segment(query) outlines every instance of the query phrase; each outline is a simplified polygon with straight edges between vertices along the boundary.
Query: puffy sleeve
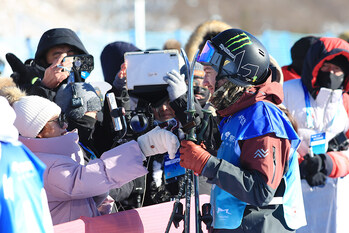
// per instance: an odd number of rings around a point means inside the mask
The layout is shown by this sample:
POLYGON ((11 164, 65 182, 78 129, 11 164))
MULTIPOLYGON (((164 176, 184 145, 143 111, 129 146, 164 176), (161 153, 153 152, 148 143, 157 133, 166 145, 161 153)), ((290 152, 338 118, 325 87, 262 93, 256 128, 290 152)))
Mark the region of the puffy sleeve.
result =
POLYGON ((47 166, 44 174, 45 190, 59 200, 81 199, 98 195, 106 192, 113 188, 118 188, 132 180, 147 174, 147 170, 143 165, 144 156, 141 151, 136 141, 131 141, 129 142, 114 148, 102 154, 101 158, 92 160, 85 166, 79 164, 69 157, 60 155, 52 154, 38 155, 47 166))

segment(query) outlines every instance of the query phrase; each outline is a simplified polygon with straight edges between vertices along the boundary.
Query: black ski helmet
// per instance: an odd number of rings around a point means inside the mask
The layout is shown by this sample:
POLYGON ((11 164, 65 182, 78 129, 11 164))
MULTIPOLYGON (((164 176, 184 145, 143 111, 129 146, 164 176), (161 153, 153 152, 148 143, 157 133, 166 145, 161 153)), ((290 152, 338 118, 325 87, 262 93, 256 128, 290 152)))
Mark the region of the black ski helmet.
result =
POLYGON ((246 31, 239 29, 229 29, 220 33, 211 40, 206 42, 212 44, 216 51, 216 52, 222 56, 216 56, 216 67, 214 67, 218 73, 217 80, 221 78, 226 78, 231 82, 237 85, 242 86, 257 85, 262 83, 265 81, 269 71, 269 55, 266 49, 256 37, 246 31))

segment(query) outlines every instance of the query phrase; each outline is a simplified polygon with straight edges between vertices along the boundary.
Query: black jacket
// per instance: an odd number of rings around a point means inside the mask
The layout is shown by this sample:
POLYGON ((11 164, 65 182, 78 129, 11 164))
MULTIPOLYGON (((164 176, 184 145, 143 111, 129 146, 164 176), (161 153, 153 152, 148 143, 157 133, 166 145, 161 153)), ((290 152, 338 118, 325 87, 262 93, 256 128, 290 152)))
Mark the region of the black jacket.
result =
MULTIPOLYGON (((55 46, 64 44, 72 46, 76 49, 78 54, 88 54, 88 53, 81 41, 78 37, 77 34, 70 29, 66 28, 55 28, 47 31, 43 34, 38 44, 36 53, 34 59, 27 60, 26 64, 22 64, 21 63, 22 67, 15 66, 10 64, 13 70, 13 74, 10 76, 13 77, 16 84, 26 91, 28 95, 38 95, 54 101, 56 93, 60 86, 53 89, 48 88, 41 84, 41 79, 44 77, 45 69, 51 65, 46 62, 46 54, 49 49, 55 46)), ((76 81, 82 81, 80 74, 76 72, 75 77, 76 81)))

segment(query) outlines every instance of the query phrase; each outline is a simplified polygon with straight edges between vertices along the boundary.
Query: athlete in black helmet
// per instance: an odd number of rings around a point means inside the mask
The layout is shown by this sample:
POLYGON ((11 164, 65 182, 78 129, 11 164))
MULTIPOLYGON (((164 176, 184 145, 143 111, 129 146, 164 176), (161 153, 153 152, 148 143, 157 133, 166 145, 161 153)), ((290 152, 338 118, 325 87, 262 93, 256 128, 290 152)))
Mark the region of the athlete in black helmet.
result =
POLYGON ((211 232, 293 232, 298 228, 306 224, 299 173, 297 156, 295 152, 300 141, 290 122, 278 105, 282 103, 283 96, 282 87, 279 83, 271 81, 271 73, 269 69, 269 56, 267 51, 258 39, 249 33, 240 29, 230 29, 220 33, 205 45, 198 59, 204 66, 212 69, 214 80, 213 94, 210 100, 217 110, 218 114, 223 118, 219 126, 222 140, 217 157, 214 157, 203 148, 190 141, 181 141, 181 165, 208 178, 208 182, 213 184, 211 195, 211 201, 214 221, 211 232))

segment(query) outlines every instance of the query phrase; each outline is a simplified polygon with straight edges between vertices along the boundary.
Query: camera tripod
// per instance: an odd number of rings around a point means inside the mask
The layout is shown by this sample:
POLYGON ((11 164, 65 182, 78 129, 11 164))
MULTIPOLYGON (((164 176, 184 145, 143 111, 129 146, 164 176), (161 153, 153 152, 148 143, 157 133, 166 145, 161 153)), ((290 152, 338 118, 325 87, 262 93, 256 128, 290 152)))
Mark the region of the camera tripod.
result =
MULTIPOLYGON (((180 221, 184 220, 184 228, 183 232, 188 233, 190 232, 190 216, 191 188, 192 184, 191 180, 193 177, 193 173, 191 170, 187 169, 184 177, 184 181, 181 185, 173 207, 173 211, 172 212, 165 232, 168 233, 171 227, 172 223, 178 229, 180 221), (184 191, 186 191, 185 199, 185 203, 186 209, 183 215, 183 205, 180 201, 184 191)), ((195 197, 195 209, 196 231, 197 233, 201 233, 203 232, 201 228, 201 222, 205 223, 207 230, 210 228, 212 221, 212 217, 210 212, 211 210, 211 206, 208 202, 202 205, 201 214, 199 208, 199 198, 198 193, 195 197)), ((195 176, 194 179, 195 181, 195 176)))

